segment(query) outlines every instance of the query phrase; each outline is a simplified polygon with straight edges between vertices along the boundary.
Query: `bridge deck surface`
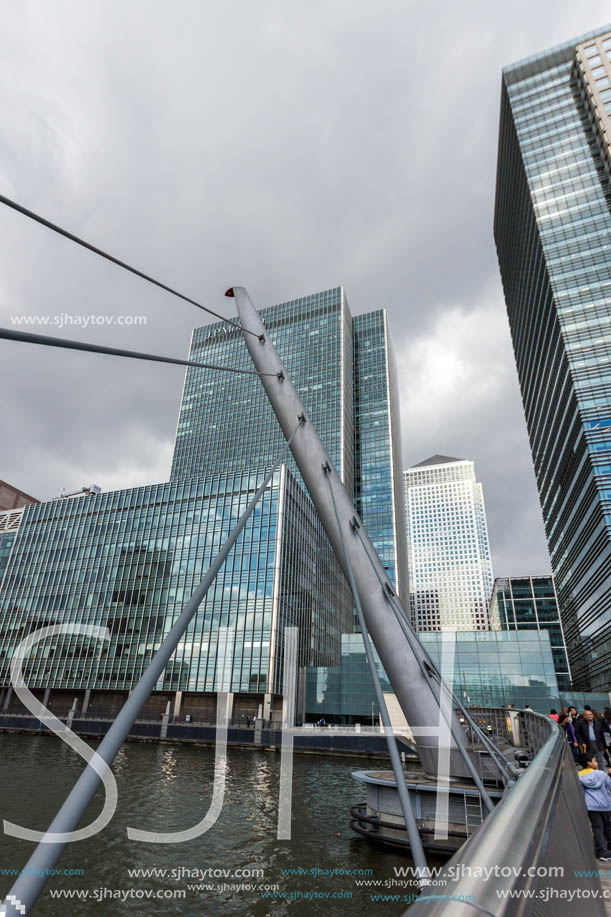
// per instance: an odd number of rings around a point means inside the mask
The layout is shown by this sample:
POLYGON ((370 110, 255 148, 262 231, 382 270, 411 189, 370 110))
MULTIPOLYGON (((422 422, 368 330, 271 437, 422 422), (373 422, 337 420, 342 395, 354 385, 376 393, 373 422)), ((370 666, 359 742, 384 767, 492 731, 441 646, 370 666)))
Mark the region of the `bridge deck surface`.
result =
MULTIPOLYGON (((606 914, 611 916, 611 868, 600 871, 606 871, 610 875, 601 876, 601 885, 606 896, 605 901, 606 914)), ((597 861, 597 865, 599 868, 604 867, 611 867, 611 863, 605 864, 597 861)))

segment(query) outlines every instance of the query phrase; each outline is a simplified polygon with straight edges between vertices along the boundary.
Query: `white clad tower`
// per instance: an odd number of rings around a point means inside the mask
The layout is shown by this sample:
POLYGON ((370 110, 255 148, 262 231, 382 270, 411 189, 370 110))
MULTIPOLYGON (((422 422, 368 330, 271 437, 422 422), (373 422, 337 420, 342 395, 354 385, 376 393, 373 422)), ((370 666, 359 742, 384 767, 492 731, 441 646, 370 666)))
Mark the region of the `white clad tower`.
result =
POLYGON ((488 607, 493 585, 493 579, 482 485, 477 482, 473 462, 440 455, 435 455, 404 472, 410 608, 413 626, 420 631, 489 630, 488 607))

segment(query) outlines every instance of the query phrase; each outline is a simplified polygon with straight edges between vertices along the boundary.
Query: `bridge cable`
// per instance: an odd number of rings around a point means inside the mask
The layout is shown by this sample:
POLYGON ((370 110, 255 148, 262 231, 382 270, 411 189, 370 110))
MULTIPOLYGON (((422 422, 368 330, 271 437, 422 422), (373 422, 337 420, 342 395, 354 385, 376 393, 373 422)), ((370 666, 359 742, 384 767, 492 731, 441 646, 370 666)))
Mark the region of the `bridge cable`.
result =
MULTIPOLYGON (((206 595, 276 471, 286 459, 292 440, 305 419, 300 419, 277 459, 234 526, 191 597, 183 606, 181 612, 122 707, 96 750, 96 754, 109 767, 126 739, 141 709, 153 690, 206 595)), ((48 880, 51 871, 63 853, 67 842, 43 842, 38 844, 0 908, 0 913, 18 913, 12 902, 17 899, 28 914, 48 880)), ((75 831, 103 779, 89 761, 59 810, 45 835, 75 831)))
POLYGON ((351 562, 345 544, 344 535, 340 521, 330 476, 330 465, 323 466, 327 480, 348 574, 349 585, 353 596, 362 633, 369 670, 372 678, 375 693, 382 720, 398 793, 404 817, 412 854, 416 868, 416 873, 421 887, 430 885, 430 874, 417 821, 412 806, 406 783, 405 775, 380 682, 373 654, 371 641, 365 620, 351 562))
POLYGON ((0 338, 13 341, 82 351, 163 363, 195 367, 244 374, 262 376, 280 376, 275 373, 261 373, 256 370, 249 370, 211 364, 133 351, 67 339, 4 328, 0 328, 0 338))
POLYGON ((135 268, 70 232, 12 200, 0 194, 0 203, 29 218, 110 262, 122 268, 207 313, 237 328, 242 332, 258 337, 255 333, 243 328, 238 322, 228 319, 149 275, 135 268))

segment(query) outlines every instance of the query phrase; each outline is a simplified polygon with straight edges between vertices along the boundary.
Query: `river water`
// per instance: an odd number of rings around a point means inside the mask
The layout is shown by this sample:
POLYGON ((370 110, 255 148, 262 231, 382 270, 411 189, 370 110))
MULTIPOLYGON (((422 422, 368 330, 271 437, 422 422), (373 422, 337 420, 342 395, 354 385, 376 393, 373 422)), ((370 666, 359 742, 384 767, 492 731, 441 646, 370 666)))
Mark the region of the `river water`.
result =
MULTIPOLYGON (((394 869, 413 865, 408 853, 374 845, 349 830, 349 806, 365 800, 364 787, 351 779, 351 771, 389 766, 387 761, 295 754, 293 766, 292 839, 277 841, 280 754, 261 751, 229 750, 224 807, 216 823, 207 833, 181 844, 150 844, 127 839, 126 827, 155 832, 181 831, 201 821, 211 802, 214 767, 214 748, 128 743, 118 754, 114 766, 120 799, 114 818, 99 835, 70 845, 55 868, 65 872, 82 870, 82 874, 52 876, 36 907, 36 915, 87 915, 158 914, 251 915, 272 917, 341 914, 402 914, 415 889, 386 883, 401 881, 394 869), (404 901, 371 901, 374 894, 405 895, 404 901), (158 875, 129 876, 136 869, 158 869, 158 875), (224 874, 200 876, 197 870, 224 870, 224 874), (51 895, 57 892, 74 892, 69 901, 51 895), (377 886, 356 885, 364 881, 382 883, 377 886)), ((45 830, 82 769, 84 762, 57 737, 0 734, 0 812, 2 818, 35 830, 45 830)), ((0 839, 0 900, 13 883, 5 871, 24 867, 34 844, 1 834, 0 839)), ((90 823, 102 808, 103 796, 99 792, 82 824, 90 823)))

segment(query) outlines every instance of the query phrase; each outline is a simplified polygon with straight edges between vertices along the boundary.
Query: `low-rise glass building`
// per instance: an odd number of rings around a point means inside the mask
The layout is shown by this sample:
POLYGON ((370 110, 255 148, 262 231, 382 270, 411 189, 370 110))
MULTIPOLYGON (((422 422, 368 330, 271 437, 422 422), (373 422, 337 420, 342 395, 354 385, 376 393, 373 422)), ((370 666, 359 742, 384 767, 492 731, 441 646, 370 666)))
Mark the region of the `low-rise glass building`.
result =
MULTIPOLYGON (((0 599, 0 678, 8 686, 8 669, 14 649, 27 634, 46 626, 71 622, 107 627, 112 638, 107 642, 76 636, 54 636, 32 650, 25 670, 29 688, 97 692, 97 705, 114 707, 136 683, 260 483, 264 472, 231 473, 26 506, 7 564, 0 599)), ((268 716, 275 697, 283 692, 284 628, 299 627, 299 666, 339 662, 341 632, 351 627, 350 609, 341 617, 343 578, 311 503, 286 466, 280 466, 157 685, 157 691, 209 693, 224 690, 250 695, 250 707, 255 713, 260 702, 268 716), (228 655, 231 664, 220 684, 219 630, 233 628, 228 655)))
MULTIPOLYGON (((559 691, 549 634, 546 630, 498 631, 421 632, 418 637, 460 701, 466 706, 502 706, 513 703, 518 709, 528 705, 542 714, 572 703, 582 707, 585 702, 600 710, 609 705, 609 695, 584 695, 559 691)), ((311 668, 307 670, 306 715, 311 722, 323 716, 330 723, 378 723, 379 712, 367 664, 362 635, 356 634, 342 637, 341 666, 311 668)), ((377 666, 383 692, 393 692, 378 659, 377 666)))

